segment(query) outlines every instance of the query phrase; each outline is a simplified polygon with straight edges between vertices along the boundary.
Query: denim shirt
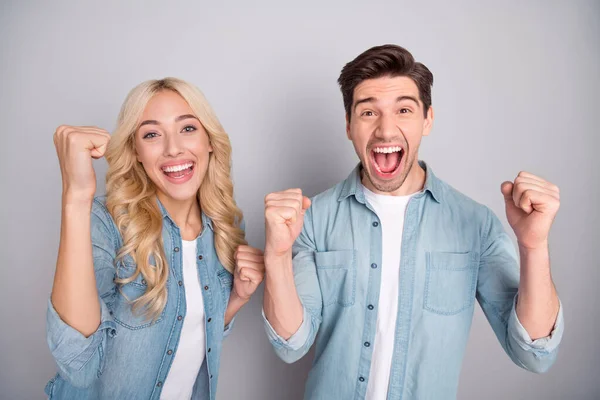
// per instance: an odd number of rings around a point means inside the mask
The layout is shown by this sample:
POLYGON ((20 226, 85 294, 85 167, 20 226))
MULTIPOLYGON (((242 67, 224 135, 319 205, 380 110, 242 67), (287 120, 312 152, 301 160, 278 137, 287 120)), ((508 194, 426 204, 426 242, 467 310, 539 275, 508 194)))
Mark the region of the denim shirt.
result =
MULTIPOLYGON (((47 316, 47 342, 60 372, 47 385, 45 390, 50 399, 75 399, 79 400, 98 399, 158 399, 176 352, 187 308, 182 272, 182 241, 179 229, 160 204, 163 220, 162 236, 166 258, 170 270, 167 285, 168 298, 164 310, 154 322, 146 320, 142 313, 135 314, 128 300, 135 300, 146 291, 146 283, 141 274, 132 282, 118 287, 114 281, 117 276, 123 278, 133 275, 137 267, 129 255, 115 264, 116 255, 123 244, 121 235, 104 204, 105 198, 96 198, 93 203, 91 217, 91 231, 95 276, 101 308, 101 322, 96 332, 86 338, 79 332, 62 321, 49 300, 47 316)), ((202 214, 203 230, 197 241, 197 267, 204 300, 206 350, 205 359, 195 383, 192 399, 215 399, 222 341, 230 328, 224 329, 224 316, 232 285, 232 276, 219 262, 214 246, 212 224, 209 218, 202 214)))
MULTIPOLYGON (((419 162, 426 171, 425 189, 411 198, 406 211, 402 237, 397 318, 388 399, 453 399, 456 395, 461 365, 471 325, 475 301, 479 302, 503 349, 517 365, 533 372, 544 372, 554 363, 563 330, 562 305, 550 337, 532 340, 517 318, 515 308, 519 279, 519 269, 515 247, 492 211, 463 195, 436 177, 424 162, 419 162)), ((306 384, 305 399, 365 399, 376 330, 377 313, 388 311, 378 307, 381 276, 382 242, 381 223, 364 195, 358 166, 345 181, 313 198, 312 205, 306 212, 303 229, 293 248, 293 267, 295 284, 304 309, 304 320, 298 331, 286 341, 275 332, 265 318, 265 327, 276 353, 286 362, 294 362, 306 354, 311 346, 316 343, 315 359, 306 384)))

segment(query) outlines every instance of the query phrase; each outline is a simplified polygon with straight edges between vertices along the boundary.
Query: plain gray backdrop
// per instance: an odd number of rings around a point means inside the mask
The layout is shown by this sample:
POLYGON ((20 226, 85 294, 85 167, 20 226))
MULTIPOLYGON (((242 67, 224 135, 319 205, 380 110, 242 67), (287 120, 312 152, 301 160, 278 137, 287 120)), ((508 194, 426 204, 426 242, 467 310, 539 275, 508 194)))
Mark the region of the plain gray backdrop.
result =
MULTIPOLYGON (((176 76, 196 84, 208 98, 232 140, 236 199, 245 213, 249 243, 264 246, 263 200, 268 192, 299 186, 311 196, 343 180, 358 161, 350 142, 345 139, 343 103, 335 80, 344 64, 371 46, 387 43, 402 44, 434 72, 433 103, 436 119, 431 136, 423 140, 421 158, 428 161, 437 175, 476 200, 490 206, 507 226, 499 184, 525 169, 560 185, 562 205, 551 234, 551 253, 554 278, 565 308, 566 330, 558 360, 549 373, 535 376, 511 364, 477 306, 461 376, 458 399, 600 399, 599 291, 600 269, 598 253, 600 178, 598 115, 600 108, 600 5, 599 1, 408 2, 298 2, 294 5, 258 1, 204 2, 84 2, 4 1, 0 5, 1 238, 0 243, 0 399, 44 399, 43 387, 56 371, 45 341, 46 302, 51 289, 59 238, 61 179, 51 135, 59 124, 96 125, 111 130, 124 97, 133 86, 146 79, 176 76)), ((301 399, 313 352, 292 366, 283 363, 274 354, 265 335, 260 314, 263 288, 240 313, 233 335, 224 344, 217 399, 301 399)), ((98 192, 104 191, 105 161, 97 161, 98 192)))

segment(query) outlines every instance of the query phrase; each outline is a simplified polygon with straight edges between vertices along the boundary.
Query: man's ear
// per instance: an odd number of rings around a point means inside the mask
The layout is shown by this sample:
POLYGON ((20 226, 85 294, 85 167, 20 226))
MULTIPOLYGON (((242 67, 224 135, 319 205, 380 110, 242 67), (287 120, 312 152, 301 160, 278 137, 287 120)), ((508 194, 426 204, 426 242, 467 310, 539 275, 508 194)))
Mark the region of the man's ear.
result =
POLYGON ((429 135, 433 125, 434 117, 434 111, 432 106, 430 106, 427 112, 427 116, 424 120, 423 127, 423 136, 427 136, 429 135))
POLYGON ((348 114, 346 114, 346 131, 347 137, 349 140, 353 140, 351 139, 350 128, 350 118, 348 114))

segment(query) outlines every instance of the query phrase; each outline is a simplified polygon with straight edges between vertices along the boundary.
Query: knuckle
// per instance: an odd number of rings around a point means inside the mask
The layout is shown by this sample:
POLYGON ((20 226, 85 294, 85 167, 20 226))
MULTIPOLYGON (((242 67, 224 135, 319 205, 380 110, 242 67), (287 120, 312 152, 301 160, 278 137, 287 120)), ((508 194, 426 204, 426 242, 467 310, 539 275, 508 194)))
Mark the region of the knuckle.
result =
POLYGON ((61 125, 56 128, 56 133, 60 134, 61 133, 65 132, 69 127, 68 125, 61 125))
POLYGON ((68 145, 73 145, 77 143, 79 134, 78 136, 75 132, 68 134, 67 139, 66 137, 68 145))

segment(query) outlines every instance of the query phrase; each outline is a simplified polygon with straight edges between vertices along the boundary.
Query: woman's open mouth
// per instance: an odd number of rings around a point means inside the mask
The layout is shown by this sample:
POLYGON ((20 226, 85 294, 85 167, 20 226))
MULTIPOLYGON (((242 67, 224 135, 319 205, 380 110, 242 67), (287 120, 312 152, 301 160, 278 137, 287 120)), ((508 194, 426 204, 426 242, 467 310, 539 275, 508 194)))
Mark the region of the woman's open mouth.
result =
POLYGON ((167 178, 170 182, 177 183, 183 183, 187 181, 192 177, 195 164, 196 163, 189 161, 178 164, 172 164, 160 167, 163 173, 167 178))

